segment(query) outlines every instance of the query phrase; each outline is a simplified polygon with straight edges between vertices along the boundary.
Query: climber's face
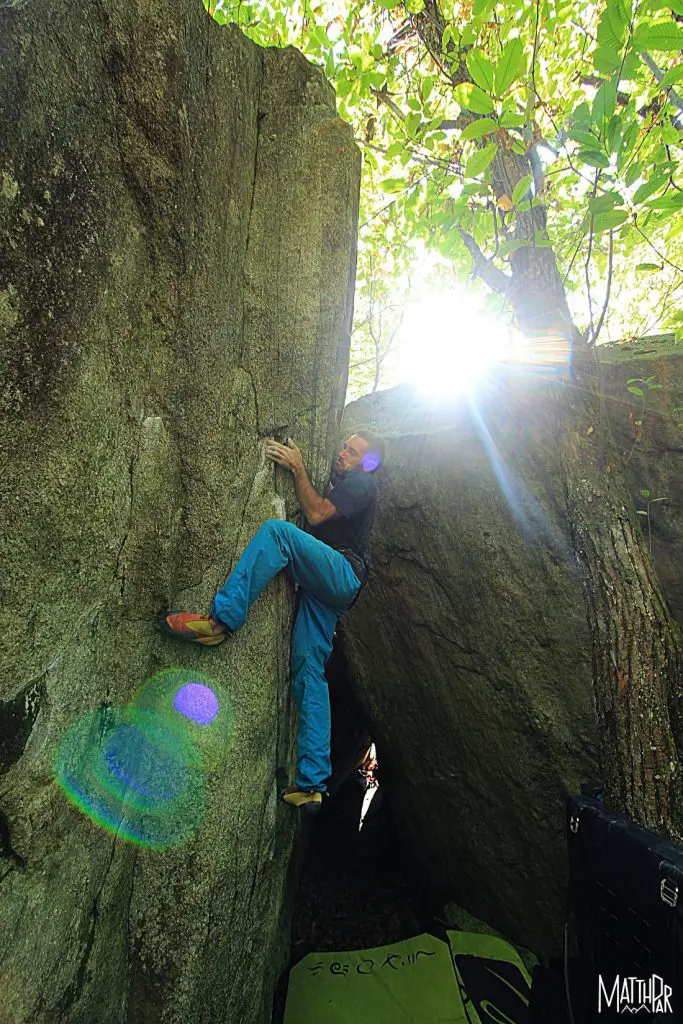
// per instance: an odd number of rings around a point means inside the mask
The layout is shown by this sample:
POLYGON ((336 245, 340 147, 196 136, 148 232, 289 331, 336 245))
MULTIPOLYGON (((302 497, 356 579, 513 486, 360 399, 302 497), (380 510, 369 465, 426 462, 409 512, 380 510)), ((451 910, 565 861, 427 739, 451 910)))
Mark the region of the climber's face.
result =
POLYGON ((369 448, 369 442, 357 435, 351 435, 344 443, 336 457, 334 467, 334 471, 339 474, 344 474, 360 466, 362 460, 369 448))

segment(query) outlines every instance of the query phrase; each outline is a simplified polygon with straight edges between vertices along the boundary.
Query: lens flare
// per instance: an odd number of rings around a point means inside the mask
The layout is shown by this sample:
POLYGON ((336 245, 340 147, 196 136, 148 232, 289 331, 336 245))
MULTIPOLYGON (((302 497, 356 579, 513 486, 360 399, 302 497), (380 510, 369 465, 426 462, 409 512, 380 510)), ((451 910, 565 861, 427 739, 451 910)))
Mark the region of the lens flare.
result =
POLYGON ((151 849, 166 849, 184 842, 203 821, 205 801, 205 771, 219 763, 228 753, 235 731, 235 719, 230 698, 215 681, 200 672, 172 667, 146 680, 130 706, 122 708, 103 707, 79 720, 67 733, 56 752, 53 768, 56 780, 69 799, 85 814, 118 837, 151 849))
POLYGON ((174 708, 190 720, 201 725, 208 725, 216 718, 219 712, 219 702, 214 692, 207 686, 201 683, 193 681, 180 688, 176 693, 173 702, 174 708))
POLYGON ((366 472, 372 472, 379 466, 382 460, 380 454, 375 451, 370 450, 365 453, 361 460, 361 467, 366 472))
POLYGON ((184 739, 190 741, 204 767, 211 768, 220 763, 228 754, 234 738, 235 718, 232 703, 224 689, 208 676, 195 670, 172 668, 163 671, 147 680, 134 698, 132 708, 155 713, 164 717, 170 729, 184 739))
POLYGON ((160 716, 124 708, 119 709, 104 707, 84 717, 71 728, 59 745, 54 762, 55 778, 67 796, 85 814, 119 837, 152 849, 165 849, 183 842, 201 823, 204 813, 204 784, 203 773, 189 742, 184 743, 160 716))

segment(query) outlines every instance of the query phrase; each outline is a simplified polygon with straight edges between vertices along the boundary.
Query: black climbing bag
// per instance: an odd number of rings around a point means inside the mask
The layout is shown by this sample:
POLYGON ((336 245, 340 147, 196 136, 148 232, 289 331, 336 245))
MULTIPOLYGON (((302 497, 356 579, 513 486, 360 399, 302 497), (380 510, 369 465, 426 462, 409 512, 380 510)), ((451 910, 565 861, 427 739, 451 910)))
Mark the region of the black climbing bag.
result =
POLYGON ((567 827, 570 874, 570 946, 575 941, 579 960, 570 962, 569 991, 575 1024, 596 1024, 634 1019, 655 1024, 683 1023, 683 848, 636 824, 622 814, 608 808, 601 800, 586 796, 574 796, 567 801, 567 827))

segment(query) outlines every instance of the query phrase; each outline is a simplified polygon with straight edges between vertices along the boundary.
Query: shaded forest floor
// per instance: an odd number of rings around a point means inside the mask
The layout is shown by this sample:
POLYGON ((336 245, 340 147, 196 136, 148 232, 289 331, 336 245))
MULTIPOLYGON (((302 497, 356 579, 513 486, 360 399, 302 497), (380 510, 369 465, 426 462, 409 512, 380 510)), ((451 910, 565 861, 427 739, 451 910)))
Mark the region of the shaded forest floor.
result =
POLYGON ((410 865, 401 853, 400 841, 393 828, 389 812, 380 790, 375 796, 361 830, 358 825, 364 793, 361 777, 355 772, 324 807, 312 825, 309 849, 303 868, 293 916, 292 960, 296 961, 309 952, 332 952, 375 947, 402 940, 425 930, 433 921, 420 889, 419 880, 412 877, 410 865))

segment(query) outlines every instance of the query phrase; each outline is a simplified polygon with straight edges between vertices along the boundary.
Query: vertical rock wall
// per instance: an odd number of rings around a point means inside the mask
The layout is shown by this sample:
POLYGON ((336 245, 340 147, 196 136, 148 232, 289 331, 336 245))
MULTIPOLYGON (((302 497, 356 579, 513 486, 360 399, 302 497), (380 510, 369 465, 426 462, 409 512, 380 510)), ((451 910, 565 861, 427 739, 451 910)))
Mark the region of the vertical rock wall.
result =
POLYGON ((350 129, 336 117, 333 90, 295 50, 261 50, 233 29, 219 29, 196 0, 97 0, 90 4, 50 1, 0 7, 0 500, 2 506, 0 664, 0 1020, 4 1024, 119 1022, 257 1022, 269 1020, 269 997, 285 948, 286 886, 295 827, 289 810, 276 802, 276 772, 292 763, 292 717, 286 683, 292 592, 286 580, 278 580, 258 602, 246 627, 219 649, 186 648, 155 633, 152 620, 163 605, 203 609, 262 520, 295 513, 291 481, 263 460, 263 437, 297 438, 316 485, 324 481, 344 394, 355 260, 359 160, 350 129), (146 677, 177 665, 207 672, 232 696, 237 728, 229 758, 207 776, 206 820, 184 845, 160 853, 124 842, 79 813, 53 782, 52 760, 69 726, 98 707, 126 705, 146 677))

